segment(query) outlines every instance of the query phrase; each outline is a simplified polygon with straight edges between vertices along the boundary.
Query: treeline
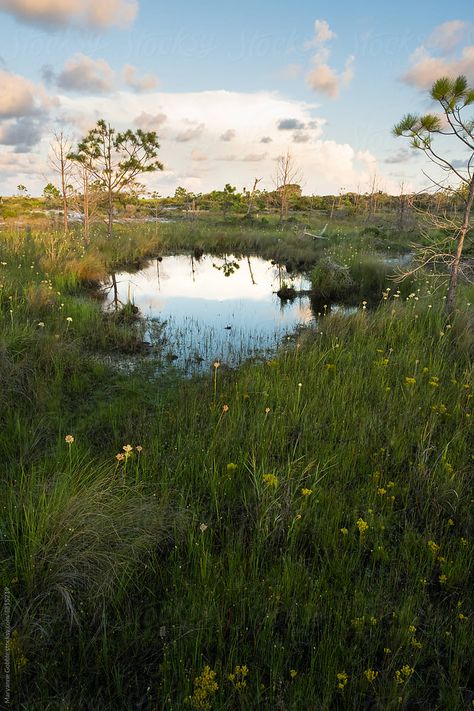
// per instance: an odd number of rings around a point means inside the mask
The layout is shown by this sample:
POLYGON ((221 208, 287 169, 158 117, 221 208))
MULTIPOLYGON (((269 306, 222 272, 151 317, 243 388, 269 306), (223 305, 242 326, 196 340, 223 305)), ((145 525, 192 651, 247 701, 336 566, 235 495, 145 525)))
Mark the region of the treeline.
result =
MULTIPOLYGON (((259 190, 253 194, 244 188, 241 193, 233 186, 226 184, 224 188, 206 193, 193 193, 179 186, 173 196, 163 197, 157 194, 134 192, 116 192, 113 197, 114 213, 116 217, 144 218, 156 218, 170 211, 184 213, 190 216, 202 213, 210 213, 227 217, 232 215, 250 218, 280 212, 282 199, 280 190, 259 190)), ((368 217, 386 214, 397 215, 400 223, 408 223, 418 211, 437 215, 454 214, 462 211, 463 199, 462 194, 445 191, 434 194, 427 192, 394 196, 380 191, 371 194, 350 192, 333 195, 303 195, 299 185, 287 186, 288 213, 319 213, 330 217, 368 217)), ((26 189, 11 197, 0 197, 0 220, 17 219, 26 216, 44 216, 44 210, 62 213, 62 202, 60 191, 50 182, 45 188, 41 197, 31 197, 26 189)), ((105 214, 107 195, 94 189, 94 219, 102 219, 105 214)), ((81 219, 83 195, 78 191, 70 200, 71 219, 81 219)))

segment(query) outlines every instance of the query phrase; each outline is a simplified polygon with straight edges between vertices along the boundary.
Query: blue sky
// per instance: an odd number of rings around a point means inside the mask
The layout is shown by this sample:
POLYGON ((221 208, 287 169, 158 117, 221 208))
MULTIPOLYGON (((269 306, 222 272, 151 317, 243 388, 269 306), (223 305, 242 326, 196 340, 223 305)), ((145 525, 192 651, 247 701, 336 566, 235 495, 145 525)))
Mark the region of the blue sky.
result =
POLYGON ((0 192, 9 195, 20 181, 36 194, 52 176, 46 159, 52 131, 62 127, 75 141, 102 116, 118 127, 142 127, 159 132, 166 171, 152 179, 149 187, 170 195, 179 184, 197 192, 218 188, 228 181, 241 188, 261 176, 263 186, 271 189, 276 157, 289 149, 301 169, 305 193, 326 193, 347 189, 366 191, 375 174, 379 188, 396 193, 401 182, 415 189, 427 184, 422 175, 423 158, 411 155, 402 139, 391 138, 390 129, 407 111, 431 109, 426 90, 439 73, 465 73, 474 84, 474 21, 471 3, 454 1, 448 7, 427 2, 384 4, 367 1, 353 5, 324 2, 301 2, 276 6, 266 0, 231 4, 219 2, 193 3, 177 1, 171 4, 141 0, 0 0, 0 192))

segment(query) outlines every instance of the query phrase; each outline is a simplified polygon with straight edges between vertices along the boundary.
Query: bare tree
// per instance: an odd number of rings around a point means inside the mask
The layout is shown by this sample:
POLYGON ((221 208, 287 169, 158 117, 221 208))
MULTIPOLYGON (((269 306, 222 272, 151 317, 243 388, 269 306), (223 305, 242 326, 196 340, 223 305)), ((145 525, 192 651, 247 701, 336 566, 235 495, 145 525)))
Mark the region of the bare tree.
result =
POLYGON ((285 155, 278 156, 276 170, 273 181, 275 186, 279 207, 281 222, 288 217, 288 212, 290 199, 297 189, 299 190, 302 179, 302 174, 295 162, 294 157, 288 149, 285 155))
POLYGON ((252 211, 255 198, 257 194, 257 186, 259 182, 261 182, 262 178, 255 178, 252 190, 248 192, 244 187, 244 192, 247 199, 247 211, 245 217, 250 217, 252 211))
POLYGON ((69 137, 61 130, 53 133, 53 139, 50 144, 49 165, 59 177, 60 188, 59 188, 63 211, 63 219, 64 233, 68 233, 68 218, 69 206, 68 202, 71 192, 71 185, 74 167, 73 163, 68 157, 72 148, 72 143, 69 137))
MULTIPOLYGON (((408 137, 413 148, 421 150, 446 175, 445 180, 454 179, 462 186, 463 208, 461 221, 452 219, 450 232, 444 249, 440 252, 444 258, 448 257, 450 262, 450 275, 446 301, 446 310, 449 315, 453 311, 461 261, 465 239, 471 226, 471 212, 474 200, 474 120, 464 116, 464 109, 474 103, 474 88, 468 86, 466 77, 458 76, 455 80, 443 76, 433 84, 430 94, 432 99, 438 102, 442 110, 442 114, 426 114, 422 116, 407 114, 393 129, 394 135, 408 137), (451 160, 440 154, 434 146, 433 139, 437 136, 453 136, 459 140, 468 155, 465 162, 451 160)), ((434 248, 433 253, 426 258, 425 263, 436 260, 438 253, 434 248)), ((431 183, 445 191, 446 186, 430 177, 431 183)))
POLYGON ((100 206, 104 201, 104 193, 91 178, 89 171, 82 165, 78 165, 73 175, 73 191, 69 198, 69 204, 78 212, 82 213, 83 219, 83 238, 86 245, 90 243, 90 225, 100 206))

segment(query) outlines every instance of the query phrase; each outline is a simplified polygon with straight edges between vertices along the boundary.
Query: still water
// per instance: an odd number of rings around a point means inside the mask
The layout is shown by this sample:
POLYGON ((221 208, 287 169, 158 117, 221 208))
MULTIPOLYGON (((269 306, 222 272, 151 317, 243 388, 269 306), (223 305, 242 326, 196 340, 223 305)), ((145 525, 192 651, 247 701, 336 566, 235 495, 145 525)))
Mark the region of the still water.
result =
MULTIPOLYGON (((205 255, 199 258, 181 255, 152 260, 139 273, 116 273, 119 300, 123 303, 130 301, 137 306, 148 324, 146 339, 151 345, 162 345, 164 357, 187 369, 209 368, 215 359, 232 366, 255 355, 267 356, 275 351, 280 343, 300 326, 310 324, 313 320, 309 297, 302 296, 290 302, 282 302, 275 293, 284 282, 298 290, 310 289, 309 281, 302 275, 288 274, 284 268, 257 257, 235 257, 231 255, 221 258, 205 255)), ((113 293, 107 295, 107 308, 113 308, 113 293)))

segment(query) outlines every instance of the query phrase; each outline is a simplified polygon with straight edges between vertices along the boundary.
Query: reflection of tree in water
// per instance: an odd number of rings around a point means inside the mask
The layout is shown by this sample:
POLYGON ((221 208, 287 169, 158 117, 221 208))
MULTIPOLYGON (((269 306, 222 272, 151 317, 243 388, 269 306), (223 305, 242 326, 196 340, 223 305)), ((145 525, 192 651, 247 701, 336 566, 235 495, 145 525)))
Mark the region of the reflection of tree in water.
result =
POLYGON ((118 284, 116 279, 116 275, 113 271, 110 276, 111 282, 108 288, 104 288, 104 292, 107 296, 111 291, 113 295, 112 301, 115 311, 119 310, 118 309, 119 305, 124 305, 121 301, 118 296, 118 284))
POLYGON ((225 277, 228 277, 235 273, 240 267, 239 261, 232 260, 228 261, 226 254, 224 257, 224 264, 220 265, 213 263, 213 268, 223 272, 225 277))

